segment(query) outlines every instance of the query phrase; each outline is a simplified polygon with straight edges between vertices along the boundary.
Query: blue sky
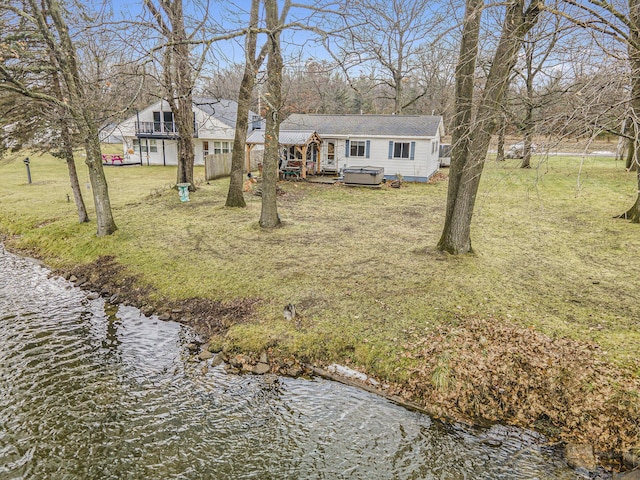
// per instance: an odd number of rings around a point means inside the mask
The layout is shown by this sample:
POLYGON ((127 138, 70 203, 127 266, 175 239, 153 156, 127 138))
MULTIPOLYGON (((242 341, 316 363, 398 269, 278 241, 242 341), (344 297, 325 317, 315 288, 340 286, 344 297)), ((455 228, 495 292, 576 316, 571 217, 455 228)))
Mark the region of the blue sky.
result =
MULTIPOLYGON (((204 10, 208 11, 211 21, 219 26, 220 30, 232 31, 245 26, 248 22, 249 9, 251 4, 250 0, 237 0, 233 1, 215 0, 199 0, 195 1, 183 0, 186 14, 193 19, 201 20, 204 10)), ((298 30, 288 30, 282 34, 282 45, 286 55, 291 59, 300 58, 304 59, 313 58, 320 59, 329 57, 326 51, 315 41, 315 37, 311 33, 298 30)), ((91 0, 90 4, 94 9, 104 5, 107 11, 112 11, 116 19, 133 20, 143 12, 143 0, 107 0, 104 4, 100 1, 91 0)), ((244 38, 240 37, 234 40, 221 42, 216 47, 216 59, 223 65, 230 63, 244 63, 244 38)), ((307 16, 308 12, 293 8, 288 18, 298 19, 307 16)), ((306 3, 303 0, 298 3, 306 3)))

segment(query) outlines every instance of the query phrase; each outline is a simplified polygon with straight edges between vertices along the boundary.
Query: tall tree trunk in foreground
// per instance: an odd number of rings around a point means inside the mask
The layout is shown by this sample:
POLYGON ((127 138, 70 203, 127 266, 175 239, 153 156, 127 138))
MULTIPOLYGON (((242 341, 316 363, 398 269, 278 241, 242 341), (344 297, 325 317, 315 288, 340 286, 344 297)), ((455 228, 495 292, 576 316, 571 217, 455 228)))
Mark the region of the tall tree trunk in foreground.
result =
MULTIPOLYGON (((61 147, 61 153, 66 163, 69 175, 71 187, 80 223, 84 223, 89 222, 89 218, 81 191, 74 159, 72 137, 70 123, 69 112, 65 109, 58 108, 60 121, 61 147)), ((63 100, 62 85, 58 72, 54 72, 52 76, 53 82, 53 91, 58 99, 63 100)), ((56 65, 55 57, 51 54, 51 64, 56 65)))
POLYGON ((61 126, 62 150, 62 154, 66 162, 69 174, 70 182, 78 215, 79 221, 81 223, 89 222, 90 221, 82 195, 73 154, 73 148, 69 126, 67 120, 63 118, 63 122, 61 126))
POLYGON ((478 35, 482 2, 478 0, 467 0, 459 63, 456 72, 456 117, 454 121, 452 167, 448 191, 445 226, 437 248, 455 254, 472 252, 470 233, 471 221, 481 174, 485 163, 491 136, 495 131, 499 114, 507 85, 525 34, 532 28, 537 20, 542 4, 536 0, 525 10, 524 0, 511 0, 507 5, 507 10, 499 43, 497 47, 473 124, 470 122, 473 106, 473 70, 478 48, 478 35))
POLYGON ((195 126, 194 119, 192 95, 193 79, 192 70, 189 58, 189 47, 186 34, 181 0, 174 0, 174 17, 172 17, 174 46, 170 47, 173 51, 173 58, 175 65, 175 99, 171 98, 169 102, 174 113, 174 118, 179 136, 178 141, 178 160, 177 183, 190 183, 189 190, 195 191, 194 176, 194 165, 195 155, 193 139, 195 126))
POLYGON ((238 98, 238 102, 235 134, 232 155, 232 162, 230 176, 230 183, 226 203, 226 207, 239 207, 244 208, 246 205, 243 193, 243 175, 245 159, 245 150, 248 127, 248 116, 250 108, 251 97, 258 67, 255 57, 256 53, 257 35, 255 31, 258 25, 259 5, 261 0, 252 0, 249 27, 245 42, 245 65, 238 98))
POLYGON ((458 64, 456 68, 455 112, 453 122, 451 160, 444 231, 437 247, 442 250, 451 250, 448 245, 448 237, 454 235, 451 229, 456 203, 456 197, 468 154, 473 106, 473 97, 475 70, 478 52, 481 16, 484 4, 484 0, 466 0, 465 12, 458 64))
POLYGON ((113 219, 108 191, 108 186, 104 172, 102 161, 101 147, 98 134, 98 130, 92 120, 85 116, 84 124, 80 128, 81 134, 84 140, 84 146, 86 153, 86 158, 85 162, 89 171, 89 176, 95 204, 97 225, 97 236, 103 236, 110 235, 118 229, 113 219))
POLYGON ((97 236, 104 236, 109 235, 116 231, 117 227, 113 218, 108 191, 107 181, 104 174, 100 144, 97 127, 87 104, 77 61, 77 53, 70 36, 68 28, 61 11, 60 3, 56 0, 42 0, 48 11, 44 12, 35 0, 28 0, 35 15, 39 30, 56 59, 69 96, 70 111, 82 138, 86 153, 86 163, 92 188, 97 222, 97 236), (59 44, 50 30, 45 17, 46 13, 49 14, 59 39, 59 44))
POLYGON ((266 25, 268 32, 267 93, 268 97, 266 101, 266 113, 265 148, 263 166, 262 199, 261 217, 259 223, 262 228, 272 228, 280 225, 280 219, 277 210, 277 192, 276 194, 278 175, 280 114, 282 103, 282 73, 283 63, 280 45, 281 24, 278 20, 278 7, 277 0, 265 0, 266 25))
POLYGON ((533 80, 534 76, 533 69, 533 46, 528 44, 525 50, 526 66, 526 76, 525 80, 526 86, 525 112, 524 125, 523 157, 521 165, 521 168, 531 168, 532 145, 533 131, 534 125, 533 121, 534 105, 534 93, 533 80))

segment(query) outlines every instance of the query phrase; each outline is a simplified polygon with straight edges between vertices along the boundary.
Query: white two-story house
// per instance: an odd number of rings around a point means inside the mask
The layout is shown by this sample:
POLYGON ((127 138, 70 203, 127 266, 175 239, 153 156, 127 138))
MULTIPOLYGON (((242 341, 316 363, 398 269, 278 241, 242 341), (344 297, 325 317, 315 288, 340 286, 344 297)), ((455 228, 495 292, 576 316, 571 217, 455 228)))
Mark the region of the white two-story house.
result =
MULTIPOLYGON (((139 163, 143 165, 177 165, 178 154, 177 149, 177 128, 168 102, 161 100, 146 108, 119 124, 117 128, 123 139, 123 146, 126 163, 139 163)), ((232 100, 203 97, 193 97, 195 165, 204 164, 204 157, 209 154, 231 152, 235 133, 237 112, 237 102, 232 100)), ((262 126, 260 117, 250 111, 249 116, 249 131, 262 126)))

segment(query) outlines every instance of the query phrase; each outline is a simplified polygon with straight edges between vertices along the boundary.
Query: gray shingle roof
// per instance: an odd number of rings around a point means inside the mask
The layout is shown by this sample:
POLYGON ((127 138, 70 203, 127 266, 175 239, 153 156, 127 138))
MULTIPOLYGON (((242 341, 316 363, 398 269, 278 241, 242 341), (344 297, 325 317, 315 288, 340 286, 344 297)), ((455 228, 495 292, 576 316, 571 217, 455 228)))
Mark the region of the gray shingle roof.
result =
MULTIPOLYGON (((279 133, 279 144, 284 145, 305 145, 312 135, 313 135, 314 131, 303 130, 291 131, 283 130, 281 129, 279 133)), ((246 143, 251 143, 260 144, 264 143, 265 130, 255 130, 247 137, 246 143)))
MULTIPOLYGON (((221 99, 213 97, 193 97, 193 104, 199 108, 207 114, 212 116, 232 128, 235 128, 236 124, 237 113, 238 105, 236 101, 227 99, 221 99)), ((249 115, 249 121, 251 121, 256 114, 250 110, 249 115)))
POLYGON ((281 125, 281 130, 314 130, 322 137, 328 137, 334 135, 391 136, 435 137, 437 133, 442 120, 442 116, 412 115, 335 115, 313 114, 291 114, 281 125))

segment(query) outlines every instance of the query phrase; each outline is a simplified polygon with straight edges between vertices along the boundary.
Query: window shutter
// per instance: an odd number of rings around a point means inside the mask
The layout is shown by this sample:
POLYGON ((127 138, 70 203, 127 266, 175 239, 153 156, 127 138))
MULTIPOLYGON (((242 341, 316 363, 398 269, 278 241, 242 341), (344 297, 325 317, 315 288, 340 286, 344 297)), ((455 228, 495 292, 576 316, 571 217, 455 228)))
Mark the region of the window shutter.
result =
POLYGON ((349 157, 350 149, 350 140, 347 139, 345 143, 345 157, 349 157))
POLYGON ((410 146, 410 160, 414 160, 415 156, 415 147, 416 143, 417 142, 413 141, 410 146))
POLYGON ((388 158, 388 159, 392 159, 393 157, 393 153, 394 143, 393 141, 389 141, 388 158))
POLYGON ((368 158, 370 157, 370 141, 368 140, 366 141, 365 150, 365 157, 368 158))

